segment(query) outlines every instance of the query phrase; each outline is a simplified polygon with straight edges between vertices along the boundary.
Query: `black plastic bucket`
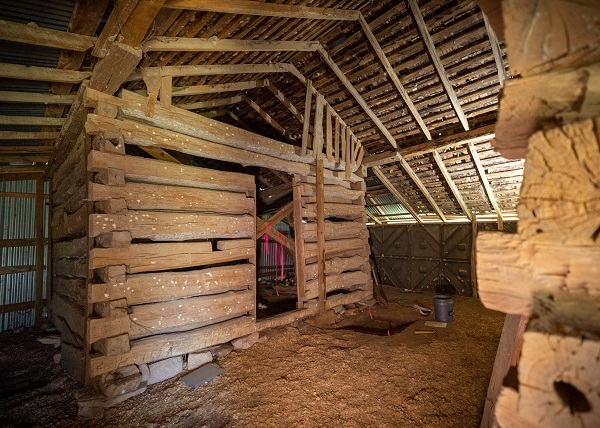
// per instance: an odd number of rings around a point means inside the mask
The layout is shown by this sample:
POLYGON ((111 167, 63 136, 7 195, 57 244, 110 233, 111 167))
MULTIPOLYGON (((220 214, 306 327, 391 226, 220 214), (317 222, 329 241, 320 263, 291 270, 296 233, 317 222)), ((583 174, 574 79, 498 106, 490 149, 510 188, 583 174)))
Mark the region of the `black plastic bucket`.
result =
POLYGON ((433 303, 435 316, 435 320, 441 322, 453 322, 453 300, 451 296, 445 295, 437 295, 433 297, 433 303))

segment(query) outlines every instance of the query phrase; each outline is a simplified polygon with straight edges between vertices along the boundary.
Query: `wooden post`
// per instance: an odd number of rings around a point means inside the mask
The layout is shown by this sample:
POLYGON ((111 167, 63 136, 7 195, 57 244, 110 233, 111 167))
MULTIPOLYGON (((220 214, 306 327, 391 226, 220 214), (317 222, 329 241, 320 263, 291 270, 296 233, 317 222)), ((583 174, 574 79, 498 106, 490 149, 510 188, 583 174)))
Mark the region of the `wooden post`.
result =
POLYGON ((44 180, 42 176, 38 176, 36 180, 35 220, 35 237, 36 241, 35 262, 35 278, 36 290, 35 294, 36 298, 35 309, 35 326, 40 328, 43 309, 43 289, 44 251, 44 206, 45 202, 44 193, 44 180))
POLYGON ((298 298, 297 307, 299 309, 303 308, 305 297, 306 269, 304 253, 304 229, 302 211, 302 183, 300 177, 295 174, 292 181, 293 191, 293 211, 294 229, 295 251, 296 274, 297 294, 298 298))
POLYGON ((312 97, 312 80, 307 80, 306 96, 305 101, 304 124, 303 128, 302 143, 302 156, 307 155, 310 124, 310 116, 312 97))
POLYGON ((325 264, 325 245, 324 200, 324 172, 322 146, 323 146, 323 108, 324 100, 323 96, 319 94, 316 101, 316 109, 314 126, 315 132, 316 177, 316 198, 317 220, 317 242, 318 254, 317 258, 318 268, 318 284, 319 306, 319 311, 322 315, 326 309, 326 287, 325 264))
POLYGON ((476 255, 477 247, 477 218, 476 214, 471 212, 472 238, 471 261, 471 284, 473 297, 478 298, 477 281, 477 265, 476 267, 477 259, 476 255))

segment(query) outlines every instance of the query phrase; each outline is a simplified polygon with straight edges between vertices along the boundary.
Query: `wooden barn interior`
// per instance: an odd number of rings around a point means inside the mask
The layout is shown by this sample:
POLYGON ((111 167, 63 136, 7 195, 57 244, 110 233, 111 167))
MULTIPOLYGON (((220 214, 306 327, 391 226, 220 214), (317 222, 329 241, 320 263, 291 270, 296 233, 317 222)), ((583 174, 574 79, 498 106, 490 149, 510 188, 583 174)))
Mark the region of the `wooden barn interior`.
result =
POLYGON ((595 0, 49 0, 1 0, 0 11, 0 380, 0 425, 5 426, 372 426, 599 427, 600 417, 600 4, 595 0), (358 316, 366 327, 382 318, 384 336, 346 329, 358 316), (440 323, 434 295, 450 301, 449 318, 440 323), (51 365, 35 372, 37 357, 51 365), (204 376, 195 388, 181 386, 204 376), (441 377, 420 378, 430 370, 441 377), (390 316, 407 321, 393 326, 390 316), (394 358, 411 358, 415 367, 394 358))

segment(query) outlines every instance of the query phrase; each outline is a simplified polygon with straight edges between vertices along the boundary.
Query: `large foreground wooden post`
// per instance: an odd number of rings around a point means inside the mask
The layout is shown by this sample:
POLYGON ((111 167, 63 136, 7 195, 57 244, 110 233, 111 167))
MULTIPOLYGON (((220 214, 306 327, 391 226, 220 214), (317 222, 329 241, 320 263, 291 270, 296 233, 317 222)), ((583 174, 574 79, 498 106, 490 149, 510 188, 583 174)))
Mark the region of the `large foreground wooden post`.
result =
POLYGON ((595 1, 569 1, 525 2, 506 0, 502 2, 508 52, 512 75, 520 74, 522 78, 507 80, 501 101, 494 145, 505 157, 525 157, 524 179, 520 196, 518 234, 480 233, 477 242, 477 268, 480 297, 486 307, 508 313, 513 326, 503 331, 481 427, 533 427, 600 426, 600 350, 598 309, 600 305, 600 187, 600 97, 598 89, 600 78, 600 34, 587 24, 600 21, 600 9, 595 1), (518 365, 518 390, 500 385, 519 344, 521 320, 530 316, 518 365), (561 26, 552 24, 557 16, 561 17, 561 26))

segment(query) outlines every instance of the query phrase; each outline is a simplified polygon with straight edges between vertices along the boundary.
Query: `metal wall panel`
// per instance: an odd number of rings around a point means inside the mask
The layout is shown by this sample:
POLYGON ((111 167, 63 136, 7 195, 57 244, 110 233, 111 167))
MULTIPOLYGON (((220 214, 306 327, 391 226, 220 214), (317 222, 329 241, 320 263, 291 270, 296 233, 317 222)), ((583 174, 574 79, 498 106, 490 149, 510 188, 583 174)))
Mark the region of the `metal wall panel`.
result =
POLYGON ((418 224, 416 225, 390 225, 369 227, 372 257, 376 265, 380 280, 384 284, 414 291, 424 291, 440 293, 454 293, 468 296, 472 295, 471 276, 471 249, 472 233, 470 224, 418 224))

